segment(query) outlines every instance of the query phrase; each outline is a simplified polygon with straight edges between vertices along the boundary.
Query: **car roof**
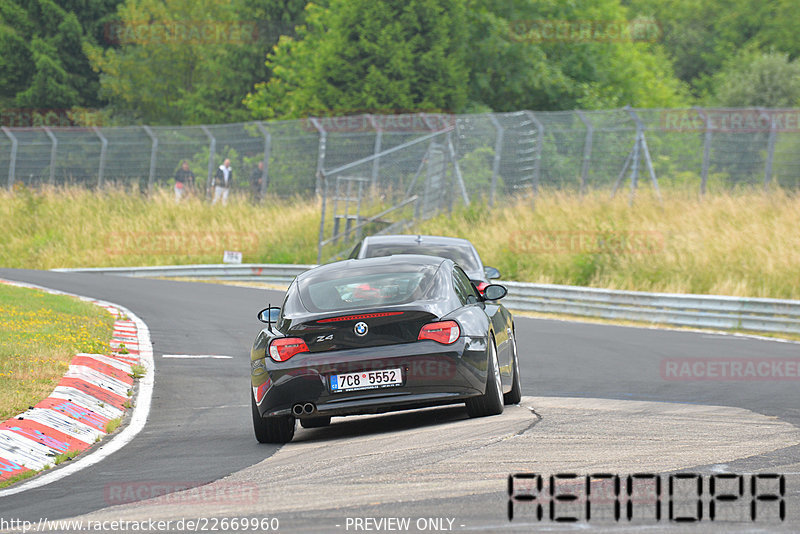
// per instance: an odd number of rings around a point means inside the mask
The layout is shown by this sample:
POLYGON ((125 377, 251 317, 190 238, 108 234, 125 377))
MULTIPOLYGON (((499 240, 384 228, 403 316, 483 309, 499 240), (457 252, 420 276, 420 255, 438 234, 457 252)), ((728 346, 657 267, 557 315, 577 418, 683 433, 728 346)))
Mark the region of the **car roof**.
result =
POLYGON ((358 269, 368 266, 374 266, 376 267, 389 265, 394 266, 409 265, 429 265, 438 266, 445 262, 453 263, 452 260, 436 256, 409 254, 401 254, 397 255, 358 259, 349 259, 319 266, 298 275, 297 279, 300 280, 308 276, 316 276, 334 272, 339 272, 353 268, 358 269))
POLYGON ((401 234, 394 234, 392 235, 377 235, 369 236, 364 238, 364 243, 395 243, 410 244, 414 243, 419 244, 447 244, 467 246, 474 248, 473 244, 469 240, 461 238, 441 236, 401 234))
POLYGON ((367 248, 374 245, 417 245, 422 247, 429 246, 443 246, 457 248, 469 248, 476 264, 474 269, 469 266, 460 265, 472 280, 479 280, 486 281, 482 260, 474 246, 469 240, 461 238, 441 236, 405 234, 398 234, 396 235, 375 235, 365 237, 362 241, 362 253, 367 248))

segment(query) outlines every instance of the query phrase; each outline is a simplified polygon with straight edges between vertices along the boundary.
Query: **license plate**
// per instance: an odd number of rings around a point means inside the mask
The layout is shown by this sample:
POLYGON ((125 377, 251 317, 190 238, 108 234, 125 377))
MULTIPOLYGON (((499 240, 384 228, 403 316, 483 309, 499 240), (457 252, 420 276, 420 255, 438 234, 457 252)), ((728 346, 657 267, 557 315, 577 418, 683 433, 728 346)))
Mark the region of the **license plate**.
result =
POLYGON ((330 387, 332 392, 382 388, 402 385, 402 377, 400 368, 392 368, 394 369, 376 370, 331 375, 330 380, 330 387))

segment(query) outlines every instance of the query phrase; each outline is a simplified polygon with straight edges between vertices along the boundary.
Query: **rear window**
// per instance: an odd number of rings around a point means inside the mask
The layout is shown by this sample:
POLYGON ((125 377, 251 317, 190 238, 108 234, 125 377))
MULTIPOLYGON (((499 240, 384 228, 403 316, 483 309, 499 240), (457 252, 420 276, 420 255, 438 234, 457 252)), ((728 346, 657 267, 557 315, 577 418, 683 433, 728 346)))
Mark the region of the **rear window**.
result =
POLYGON ((301 301, 306 309, 317 312, 331 311, 394 305, 434 298, 438 290, 437 277, 438 265, 413 265, 406 264, 395 266, 382 266, 381 270, 374 267, 367 269, 348 269, 334 275, 328 273, 302 280, 298 285, 301 301))
POLYGON ((368 246, 365 253, 365 257, 380 257, 398 254, 415 254, 441 257, 450 259, 462 267, 465 271, 480 271, 471 247, 467 246, 452 245, 400 244, 373 244, 368 246))

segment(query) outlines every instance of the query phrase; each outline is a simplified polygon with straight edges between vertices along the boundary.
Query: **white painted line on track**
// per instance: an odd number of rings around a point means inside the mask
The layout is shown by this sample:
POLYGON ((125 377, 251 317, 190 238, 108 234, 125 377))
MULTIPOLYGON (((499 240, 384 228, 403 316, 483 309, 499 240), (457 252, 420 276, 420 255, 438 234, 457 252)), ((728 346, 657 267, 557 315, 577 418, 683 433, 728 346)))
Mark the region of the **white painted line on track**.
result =
MULTIPOLYGON (((100 305, 113 306, 122 312, 136 324, 139 335, 139 355, 140 363, 146 370, 145 375, 139 380, 138 393, 129 424, 109 441, 92 452, 79 456, 67 465, 56 470, 37 476, 29 481, 0 491, 0 497, 4 497, 53 483, 83 469, 98 463, 124 447, 143 429, 148 417, 151 405, 155 379, 155 367, 149 330, 146 324, 137 316, 125 307, 104 301, 94 300, 100 305)), ((57 294, 81 297, 71 293, 50 289, 42 286, 11 281, 15 284, 42 290, 57 294)))
POLYGON ((221 355, 199 355, 177 354, 164 354, 161 358, 176 359, 233 359, 233 356, 221 355))

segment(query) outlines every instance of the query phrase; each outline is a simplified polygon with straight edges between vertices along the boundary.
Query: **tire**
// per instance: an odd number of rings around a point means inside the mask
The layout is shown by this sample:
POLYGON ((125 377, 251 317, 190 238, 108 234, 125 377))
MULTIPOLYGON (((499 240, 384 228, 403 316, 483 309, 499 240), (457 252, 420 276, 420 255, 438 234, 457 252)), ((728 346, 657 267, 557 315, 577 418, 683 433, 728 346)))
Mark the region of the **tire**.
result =
POLYGON ((515 334, 513 332, 511 338, 513 353, 513 362, 512 364, 513 368, 512 387, 511 391, 503 395, 503 400, 505 405, 509 405, 518 404, 521 400, 521 387, 517 349, 515 334))
POLYGON ((484 394, 479 396, 467 399, 465 403, 469 417, 481 417, 501 414, 504 408, 503 399, 502 386, 496 349, 494 339, 490 336, 488 345, 489 353, 488 357, 487 382, 484 394))
POLYGON ((251 401, 253 424, 256 439, 260 443, 287 443, 293 439, 296 423, 294 416, 262 417, 259 412, 255 401, 251 393, 251 401))
POLYGON ((315 417, 300 418, 300 423, 302 427, 307 429, 312 428, 317 428, 324 427, 329 425, 331 421, 331 416, 319 416, 315 417))

